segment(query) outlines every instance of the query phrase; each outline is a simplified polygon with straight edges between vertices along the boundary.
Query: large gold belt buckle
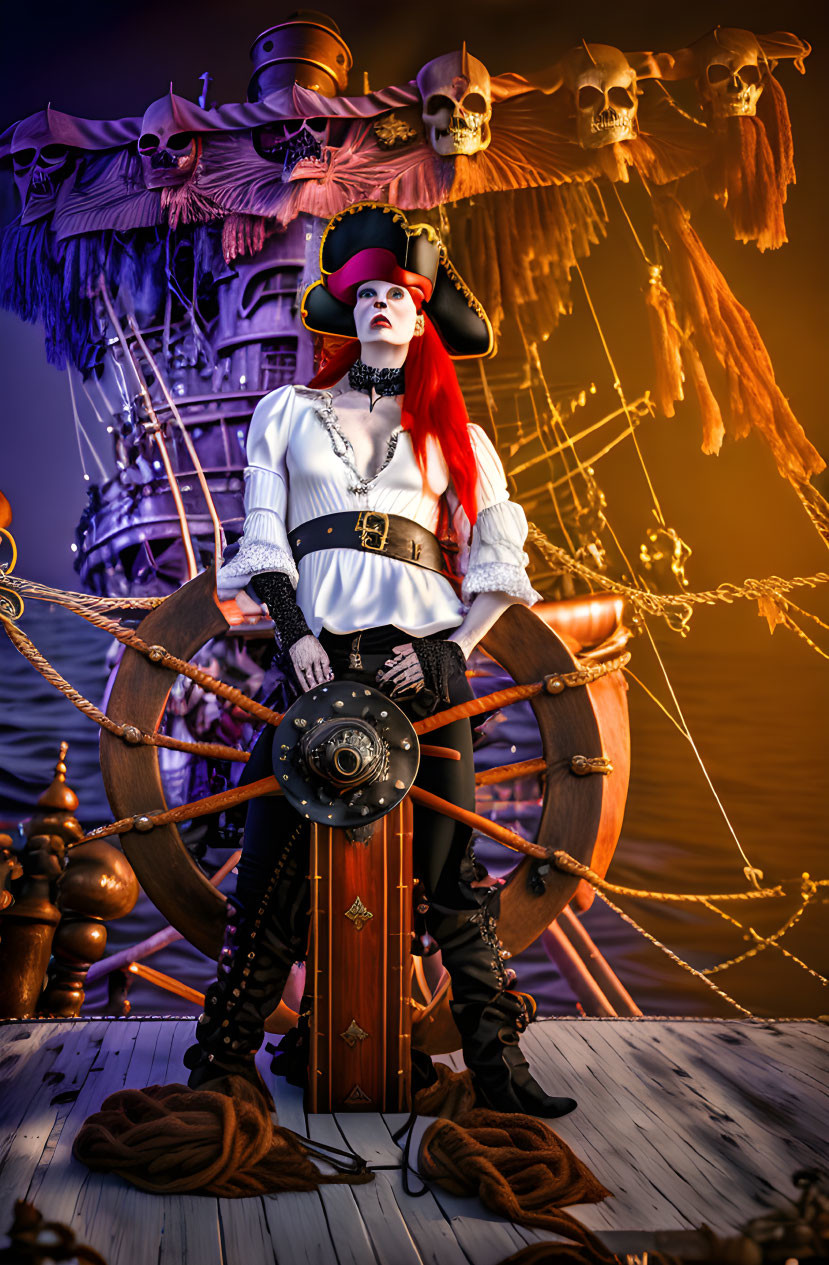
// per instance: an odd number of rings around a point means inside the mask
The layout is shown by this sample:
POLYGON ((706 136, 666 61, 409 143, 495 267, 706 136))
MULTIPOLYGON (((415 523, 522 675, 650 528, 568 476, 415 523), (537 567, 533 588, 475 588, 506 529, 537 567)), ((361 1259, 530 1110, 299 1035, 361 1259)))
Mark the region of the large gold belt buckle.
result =
POLYGON ((386 513, 371 511, 362 511, 358 516, 355 530, 361 534, 361 547, 368 551, 383 552, 389 534, 389 517, 386 513))

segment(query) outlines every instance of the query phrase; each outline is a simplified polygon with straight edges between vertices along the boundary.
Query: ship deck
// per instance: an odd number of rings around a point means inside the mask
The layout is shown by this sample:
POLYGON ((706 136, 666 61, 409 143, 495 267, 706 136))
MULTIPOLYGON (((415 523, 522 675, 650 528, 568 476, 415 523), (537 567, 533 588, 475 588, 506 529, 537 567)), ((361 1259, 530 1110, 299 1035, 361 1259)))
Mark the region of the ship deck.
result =
MULTIPOLYGON (((271 1076, 266 1055, 261 1068, 274 1093, 280 1122, 305 1136, 342 1146, 343 1138, 375 1168, 375 1180, 367 1185, 239 1200, 145 1194, 110 1176, 90 1172, 71 1157, 72 1140, 83 1121, 115 1090, 183 1079, 181 1056, 193 1033, 191 1020, 140 1017, 127 1019, 25 1020, 0 1024, 0 1129, 0 1228, 10 1225, 15 1199, 26 1198, 49 1220, 66 1224, 111 1265, 267 1265, 274 1261, 306 1265, 494 1265, 527 1245, 555 1237, 506 1222, 474 1200, 450 1196, 437 1187, 416 1200, 403 1191, 400 1151, 390 1136, 404 1117, 378 1114, 305 1115, 300 1091, 271 1076)), ((540 1082, 552 1092, 577 1096, 579 1111, 552 1124, 615 1196, 602 1204, 570 1210, 615 1252, 692 1249, 701 1225, 731 1235, 752 1218, 787 1205, 795 1192, 790 1179, 797 1169, 824 1164, 829 1122, 826 1073, 829 1062, 829 1027, 817 1021, 630 1020, 573 1019, 536 1022, 521 1044, 540 1082)))

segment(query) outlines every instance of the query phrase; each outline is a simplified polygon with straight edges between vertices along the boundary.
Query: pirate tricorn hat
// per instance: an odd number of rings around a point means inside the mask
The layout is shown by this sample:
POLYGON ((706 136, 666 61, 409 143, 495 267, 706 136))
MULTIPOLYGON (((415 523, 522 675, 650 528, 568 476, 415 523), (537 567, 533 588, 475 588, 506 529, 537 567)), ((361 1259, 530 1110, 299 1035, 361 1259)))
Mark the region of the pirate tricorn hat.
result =
POLYGON ((484 309, 454 269, 436 231, 428 224, 409 224, 403 212, 384 203, 364 202, 352 205, 332 218, 323 234, 320 251, 321 280, 308 287, 303 297, 301 316, 306 327, 314 332, 356 339, 353 309, 357 287, 366 280, 388 280, 408 287, 437 330, 450 356, 459 359, 492 355, 495 339, 484 309))

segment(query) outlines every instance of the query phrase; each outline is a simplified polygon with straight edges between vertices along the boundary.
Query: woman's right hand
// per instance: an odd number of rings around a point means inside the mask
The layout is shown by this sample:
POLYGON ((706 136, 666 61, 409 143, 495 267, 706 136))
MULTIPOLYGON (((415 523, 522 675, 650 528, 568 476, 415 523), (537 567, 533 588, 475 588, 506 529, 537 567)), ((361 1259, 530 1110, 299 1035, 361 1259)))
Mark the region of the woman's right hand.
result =
POLYGON ((302 637, 291 646, 288 652, 299 683, 304 692, 332 680, 334 676, 327 653, 315 635, 309 634, 302 637))

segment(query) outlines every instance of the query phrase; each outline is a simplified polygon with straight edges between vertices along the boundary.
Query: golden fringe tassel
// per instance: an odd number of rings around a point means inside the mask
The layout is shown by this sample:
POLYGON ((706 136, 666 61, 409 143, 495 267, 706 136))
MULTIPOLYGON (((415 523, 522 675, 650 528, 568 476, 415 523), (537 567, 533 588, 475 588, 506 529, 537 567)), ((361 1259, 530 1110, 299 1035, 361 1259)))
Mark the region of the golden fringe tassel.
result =
POLYGON ((764 76, 763 83, 764 90, 757 104, 757 116, 764 125, 773 158, 781 203, 785 203, 787 196, 787 187, 796 182, 793 139, 786 95, 780 83, 770 73, 764 76))
POLYGON ((689 213, 676 198, 668 194, 652 197, 658 228, 669 250, 674 293, 681 301, 694 343, 709 381, 714 370, 721 374, 729 397, 725 423, 732 438, 741 439, 754 427, 760 430, 770 447, 781 475, 802 482, 824 469, 826 464, 809 440, 777 384, 769 354, 748 311, 738 301, 690 223, 689 213))
POLYGON ((781 193, 773 152, 762 120, 756 117, 740 117, 727 120, 722 167, 724 199, 737 241, 755 242, 759 250, 776 249, 787 241, 784 213, 785 185, 781 193))
POLYGON ((697 350, 689 340, 685 345, 683 351, 683 362, 687 370, 694 388, 701 414, 703 429, 702 451, 707 455, 717 455, 720 451, 725 432, 725 427, 719 405, 712 391, 703 365, 697 350))
POLYGON ((787 241, 784 211, 788 188, 795 180, 792 134, 785 92, 773 75, 765 73, 756 115, 726 119, 715 134, 718 138, 718 153, 706 172, 708 183, 714 195, 723 203, 731 220, 736 239, 743 242, 755 242, 759 250, 776 249, 787 241))
POLYGON ((672 297, 662 281, 662 269, 656 265, 649 268, 649 281, 645 297, 655 370, 653 396, 657 407, 664 416, 669 418, 675 415, 674 403, 684 399, 681 348, 681 334, 672 297))
POLYGON ((453 262, 484 305, 497 338, 506 319, 513 318, 517 309, 530 305, 533 325, 542 335, 552 333, 560 317, 570 310, 570 271, 578 259, 585 258, 606 233, 604 210, 588 185, 565 185, 503 193, 488 202, 458 202, 448 208, 453 262))

